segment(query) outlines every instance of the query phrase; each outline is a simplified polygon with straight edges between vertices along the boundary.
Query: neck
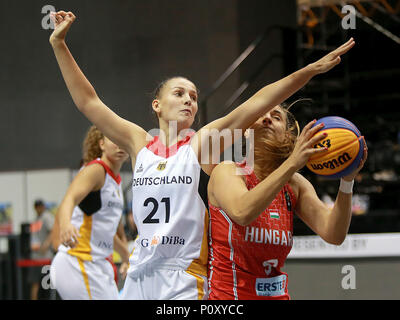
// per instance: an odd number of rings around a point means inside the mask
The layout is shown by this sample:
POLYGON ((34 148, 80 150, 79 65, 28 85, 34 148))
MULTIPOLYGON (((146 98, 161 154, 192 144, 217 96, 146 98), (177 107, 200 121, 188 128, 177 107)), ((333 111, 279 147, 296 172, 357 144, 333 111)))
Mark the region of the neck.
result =
POLYGON ((186 133, 187 127, 174 121, 168 122, 162 121, 160 120, 159 124, 160 128, 160 132, 159 137, 160 141, 167 147, 171 147, 170 146, 175 144, 179 141, 184 139, 186 137, 186 133))
POLYGON ((121 173, 120 172, 122 166, 122 162, 111 162, 103 153, 103 156, 101 158, 102 161, 111 169, 113 173, 117 176, 121 173))

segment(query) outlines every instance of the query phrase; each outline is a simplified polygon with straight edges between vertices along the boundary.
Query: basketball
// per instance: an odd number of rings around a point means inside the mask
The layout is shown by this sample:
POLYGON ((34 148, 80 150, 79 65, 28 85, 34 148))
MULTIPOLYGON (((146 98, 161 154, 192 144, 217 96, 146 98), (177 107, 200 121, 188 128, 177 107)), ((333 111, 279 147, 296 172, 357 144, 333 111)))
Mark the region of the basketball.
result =
POLYGON ((307 163, 307 167, 314 173, 320 176, 331 178, 340 178, 349 174, 357 168, 362 160, 364 147, 364 140, 356 126, 348 120, 337 116, 330 116, 319 119, 314 125, 315 126, 323 122, 325 125, 317 134, 325 132, 328 133, 326 137, 315 145, 314 148, 323 148, 327 147, 328 151, 324 153, 315 155, 310 158, 307 163))

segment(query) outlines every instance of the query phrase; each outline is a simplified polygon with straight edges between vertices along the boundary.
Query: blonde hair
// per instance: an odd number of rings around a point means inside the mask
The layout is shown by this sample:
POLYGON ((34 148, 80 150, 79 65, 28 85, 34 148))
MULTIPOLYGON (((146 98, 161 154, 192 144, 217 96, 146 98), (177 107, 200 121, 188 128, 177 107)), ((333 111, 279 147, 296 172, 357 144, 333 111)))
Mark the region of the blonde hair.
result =
POLYGON ((280 108, 284 111, 286 123, 286 129, 283 140, 280 139, 274 135, 267 134, 263 125, 259 124, 253 125, 255 141, 254 142, 254 171, 259 179, 261 181, 265 179, 270 173, 278 168, 291 154, 294 148, 298 136, 300 132, 298 123, 292 113, 288 110, 293 104, 289 105, 281 104, 280 108))
POLYGON ((103 133, 99 130, 98 130, 96 126, 92 125, 87 132, 85 138, 83 142, 83 164, 86 164, 102 156, 102 151, 99 144, 100 140, 104 139, 104 137, 103 133))

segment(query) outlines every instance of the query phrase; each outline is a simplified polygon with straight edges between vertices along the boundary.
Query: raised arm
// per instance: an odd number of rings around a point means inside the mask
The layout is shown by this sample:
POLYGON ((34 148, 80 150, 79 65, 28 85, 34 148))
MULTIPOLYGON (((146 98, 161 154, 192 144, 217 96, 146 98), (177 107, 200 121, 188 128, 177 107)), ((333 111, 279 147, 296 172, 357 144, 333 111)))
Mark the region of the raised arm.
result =
POLYGON ((55 29, 50 37, 50 42, 52 46, 63 77, 68 89, 75 104, 79 110, 111 140, 129 153, 131 157, 135 157, 137 153, 146 143, 146 132, 140 127, 120 117, 110 109, 101 101, 90 82, 87 79, 77 64, 66 44, 65 37, 70 27, 77 17, 71 12, 60 11, 52 15, 55 22, 55 29))
MULTIPOLYGON (((224 129, 232 130, 237 129, 245 130, 254 123, 257 119, 265 114, 273 108, 283 102, 308 83, 310 79, 319 74, 327 72, 341 62, 340 56, 349 51, 355 44, 353 37, 345 43, 316 62, 312 63, 282 79, 264 87, 242 104, 227 115, 212 122, 201 129, 197 134, 200 138, 200 150, 206 150, 203 144, 209 145, 208 137, 208 133, 213 129, 220 131, 224 129)), ((220 152, 223 152, 222 146, 220 152)), ((209 163, 213 163, 210 159, 209 163)), ((222 140, 220 145, 223 145, 222 140)), ((233 133, 231 136, 234 137, 233 133)))
POLYGON ((58 210, 57 215, 59 226, 59 234, 61 243, 69 246, 72 248, 76 246, 78 242, 79 234, 78 230, 71 224, 71 219, 74 208, 92 191, 100 190, 104 184, 105 178, 105 172, 102 166, 98 164, 92 164, 79 172, 75 177, 69 187, 62 201, 58 210))
POLYGON ((248 225, 258 217, 271 203, 282 188, 292 177, 296 171, 303 167, 311 155, 326 152, 321 148, 316 149, 312 146, 323 138, 325 134, 314 134, 323 127, 321 125, 311 128, 315 121, 308 124, 303 130, 299 137, 294 150, 289 158, 255 187, 249 191, 242 176, 238 175, 236 171, 236 165, 233 163, 221 163, 213 170, 208 187, 209 202, 213 205, 222 208, 235 222, 241 225, 248 225), (229 185, 229 193, 225 187, 229 185))
POLYGON ((345 43, 319 60, 289 75, 284 78, 264 87, 245 102, 227 115, 205 126, 208 129, 214 128, 221 130, 225 128, 232 129, 246 129, 256 121, 260 117, 277 105, 283 102, 308 83, 316 75, 327 72, 340 63, 341 59, 340 56, 349 51, 355 44, 353 37, 345 43))

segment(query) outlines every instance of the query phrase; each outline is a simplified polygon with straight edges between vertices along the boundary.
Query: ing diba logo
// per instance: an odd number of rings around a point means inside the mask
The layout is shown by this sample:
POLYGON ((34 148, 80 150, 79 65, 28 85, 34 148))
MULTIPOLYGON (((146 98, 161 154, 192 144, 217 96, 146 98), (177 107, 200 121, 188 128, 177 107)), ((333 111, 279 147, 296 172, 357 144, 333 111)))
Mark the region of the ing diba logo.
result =
POLYGON ((160 237, 156 236, 155 235, 152 239, 150 246, 151 244, 151 246, 156 245, 160 242, 160 237))

